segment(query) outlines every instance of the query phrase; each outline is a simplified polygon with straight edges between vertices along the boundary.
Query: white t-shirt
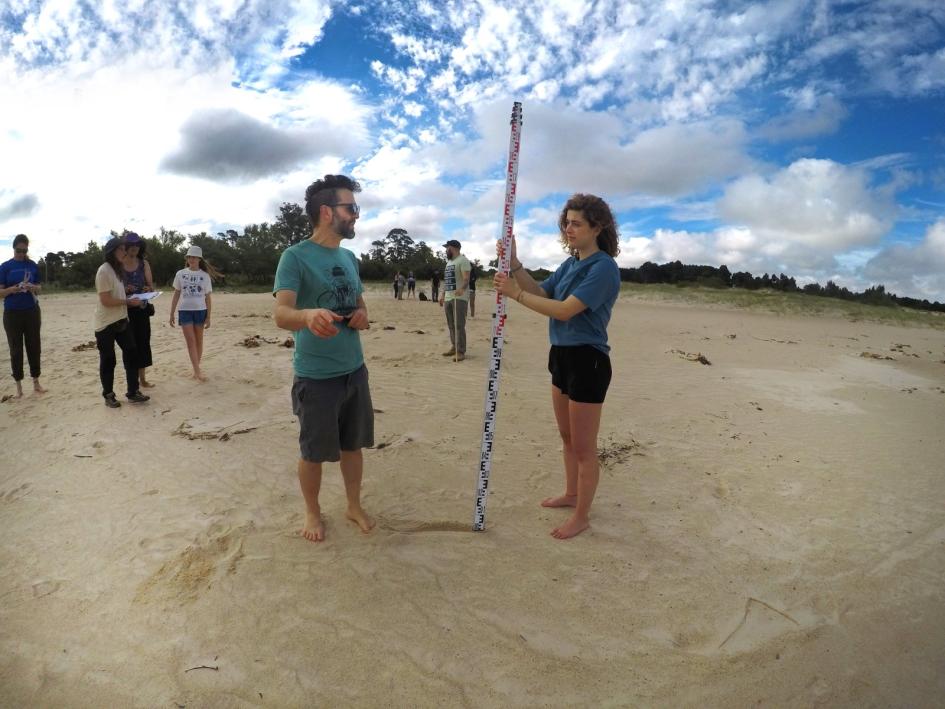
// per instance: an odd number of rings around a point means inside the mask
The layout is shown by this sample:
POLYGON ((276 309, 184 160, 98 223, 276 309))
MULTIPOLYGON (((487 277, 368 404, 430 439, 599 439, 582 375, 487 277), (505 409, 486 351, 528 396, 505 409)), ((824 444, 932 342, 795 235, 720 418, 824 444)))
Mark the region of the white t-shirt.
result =
MULTIPOLYGON (((115 298, 124 301, 127 297, 125 293, 124 285, 111 265, 106 262, 99 267, 95 279, 96 293, 108 292, 115 298)), ((94 316, 94 332, 99 332, 111 324, 128 317, 127 305, 123 304, 115 306, 104 306, 98 299, 94 316)))
POLYGON ((463 274, 471 272, 471 265, 468 259, 464 255, 460 254, 453 259, 448 261, 445 271, 444 278, 444 298, 445 302, 450 302, 457 297, 456 290, 463 289, 463 294, 457 298, 459 300, 468 302, 469 298, 469 291, 468 286, 464 285, 465 281, 463 274))
POLYGON ((203 270, 192 270, 186 268, 178 271, 174 278, 173 287, 181 292, 178 308, 179 311, 197 311, 207 309, 205 296, 212 292, 212 284, 210 276, 203 270))

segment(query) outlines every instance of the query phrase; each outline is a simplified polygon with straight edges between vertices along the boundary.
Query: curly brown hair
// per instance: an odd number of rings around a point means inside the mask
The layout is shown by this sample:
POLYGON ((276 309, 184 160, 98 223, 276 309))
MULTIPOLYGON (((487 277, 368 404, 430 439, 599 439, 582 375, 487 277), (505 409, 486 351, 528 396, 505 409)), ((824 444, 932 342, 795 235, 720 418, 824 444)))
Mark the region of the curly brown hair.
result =
POLYGON ((612 257, 616 257, 620 253, 619 242, 619 235, 615 218, 609 205, 601 198, 591 194, 576 193, 569 198, 561 211, 558 224, 560 232, 560 240, 564 250, 576 256, 575 250, 571 248, 565 235, 565 229, 568 211, 580 211, 591 226, 602 228, 597 237, 597 245, 599 249, 612 257))

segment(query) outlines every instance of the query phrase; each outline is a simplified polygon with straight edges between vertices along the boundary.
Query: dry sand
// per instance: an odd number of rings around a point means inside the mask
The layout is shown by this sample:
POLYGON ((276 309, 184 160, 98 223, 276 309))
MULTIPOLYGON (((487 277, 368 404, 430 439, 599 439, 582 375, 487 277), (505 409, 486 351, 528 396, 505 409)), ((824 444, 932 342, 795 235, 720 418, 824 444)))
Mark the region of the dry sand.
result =
POLYGON ((50 393, 0 405, 0 706, 176 707, 241 706, 831 706, 941 706, 945 692, 945 341, 944 331, 621 299, 610 327, 615 376, 605 407, 600 442, 605 462, 590 532, 563 543, 547 534, 566 512, 540 509, 538 500, 563 489, 559 447, 550 404, 545 321, 511 303, 486 533, 468 532, 473 514, 492 304, 481 292, 480 317, 470 322, 470 357, 457 365, 439 355, 449 344, 437 304, 392 300, 384 289, 368 295, 373 327, 364 336, 376 414, 377 447, 366 452, 365 503, 379 524, 367 537, 344 521, 341 475, 329 465, 321 495, 330 539, 318 547, 298 537, 303 508, 295 476, 297 424, 290 410, 291 352, 270 319, 271 295, 217 294, 205 352, 206 385, 192 383, 182 335, 165 324, 170 297, 156 300, 152 402, 109 411, 100 400, 96 350, 71 351, 91 339, 92 293, 43 298, 44 382, 50 393), (676 351, 707 356, 711 367, 687 359, 676 351), (254 334, 263 337, 259 348, 240 345, 254 334))

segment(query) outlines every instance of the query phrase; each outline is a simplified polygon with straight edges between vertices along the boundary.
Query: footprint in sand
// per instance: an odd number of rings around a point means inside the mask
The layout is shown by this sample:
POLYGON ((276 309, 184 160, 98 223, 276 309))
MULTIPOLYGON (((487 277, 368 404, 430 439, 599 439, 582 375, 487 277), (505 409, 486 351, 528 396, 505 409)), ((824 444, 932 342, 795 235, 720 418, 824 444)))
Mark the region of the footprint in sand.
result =
POLYGON ((60 589, 62 584, 59 581, 49 580, 37 582, 32 584, 32 590, 34 598, 41 598, 52 594, 56 592, 60 589))
POLYGON ((731 492, 730 488, 726 483, 719 481, 712 490, 711 493, 714 497, 720 500, 725 500, 730 496, 731 492))
POLYGON ((31 483, 24 483, 18 487, 5 493, 0 490, 0 499, 2 499, 6 502, 13 502, 24 497, 29 494, 31 487, 31 483))
POLYGON ((223 577, 234 574, 243 555, 243 539, 256 528, 252 522, 240 527, 207 535, 204 539, 197 540, 164 564, 140 586, 135 598, 135 602, 145 602, 151 598, 181 604, 194 601, 223 577))

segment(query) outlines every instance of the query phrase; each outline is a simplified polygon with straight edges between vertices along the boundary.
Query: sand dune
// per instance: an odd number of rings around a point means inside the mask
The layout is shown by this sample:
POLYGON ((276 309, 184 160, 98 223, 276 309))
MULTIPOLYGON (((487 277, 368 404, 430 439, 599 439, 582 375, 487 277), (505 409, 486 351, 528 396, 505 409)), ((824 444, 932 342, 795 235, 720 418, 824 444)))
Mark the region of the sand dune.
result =
POLYGON ((270 319, 271 295, 215 294, 213 324, 206 337, 206 385, 193 384, 182 336, 165 324, 170 298, 156 300, 152 402, 109 411, 99 397, 97 351, 72 349, 92 339, 93 294, 44 297, 44 382, 50 394, 0 404, 3 463, 0 479, 0 704, 7 706, 937 706, 945 695, 945 478, 945 338, 944 331, 621 298, 610 329, 615 373, 601 429, 602 477, 590 532, 563 543, 547 535, 564 512, 539 508, 539 499, 562 490, 559 448, 549 400, 546 322, 511 303, 498 415, 498 434, 485 533, 471 533, 492 307, 484 292, 470 330, 469 359, 459 364, 440 356, 449 345, 441 309, 433 303, 392 300, 384 289, 368 294, 373 329, 363 335, 376 413, 377 446, 366 454, 364 503, 379 525, 366 537, 343 519, 343 490, 336 466, 329 466, 321 494, 330 538, 318 547, 298 537, 303 508, 295 477, 297 426, 289 405, 292 351, 270 319), (448 392, 467 404, 451 407, 448 392))

